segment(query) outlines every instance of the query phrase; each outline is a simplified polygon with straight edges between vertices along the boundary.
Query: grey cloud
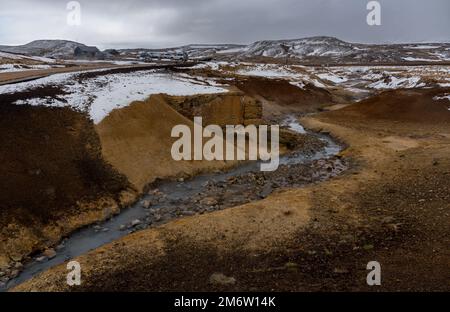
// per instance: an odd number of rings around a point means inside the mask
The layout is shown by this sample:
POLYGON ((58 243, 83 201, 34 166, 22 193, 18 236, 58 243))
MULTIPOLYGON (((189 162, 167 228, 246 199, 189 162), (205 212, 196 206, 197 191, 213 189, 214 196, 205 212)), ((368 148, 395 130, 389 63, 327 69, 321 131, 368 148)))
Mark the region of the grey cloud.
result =
POLYGON ((380 0, 382 8, 382 25, 369 27, 366 23, 366 0, 168 0, 132 0, 128 1, 106 0, 79 0, 82 7, 82 25, 78 27, 66 26, 66 0, 45 0, 41 1, 23 0, 0 0, 0 44, 19 44, 36 39, 49 38, 53 39, 58 38, 74 40, 103 47, 156 47, 194 43, 249 43, 257 40, 266 39, 296 38, 319 35, 328 35, 355 42, 397 42, 450 41, 450 1, 446 0, 380 0))

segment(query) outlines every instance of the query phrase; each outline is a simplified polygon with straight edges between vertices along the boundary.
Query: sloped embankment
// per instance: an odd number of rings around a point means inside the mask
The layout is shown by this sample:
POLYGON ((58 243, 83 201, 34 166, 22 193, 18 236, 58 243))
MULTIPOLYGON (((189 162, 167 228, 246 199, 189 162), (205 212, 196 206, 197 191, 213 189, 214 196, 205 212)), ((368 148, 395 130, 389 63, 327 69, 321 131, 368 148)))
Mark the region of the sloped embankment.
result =
POLYGON ((339 103, 344 100, 340 97, 329 92, 328 90, 309 84, 302 88, 298 87, 283 79, 271 79, 260 77, 246 77, 248 78, 236 80, 236 87, 252 97, 263 100, 265 114, 271 114, 280 112, 287 113, 311 113, 316 112, 333 103, 339 103))
POLYGON ((0 177, 0 228, 0 267, 6 266, 8 262, 21 260, 23 256, 56 243, 61 237, 82 226, 105 218, 118 211, 127 196, 131 195, 126 178, 102 159, 100 142, 91 121, 84 115, 67 108, 52 108, 5 104, 0 106, 0 177))
MULTIPOLYGON (((96 127, 100 138, 105 159, 126 176, 129 180, 139 191, 143 191, 146 185, 154 181, 158 178, 163 178, 179 176, 191 176, 201 171, 207 171, 232 166, 234 162, 217 161, 213 162, 203 161, 177 162, 172 159, 171 148, 177 138, 171 138, 172 128, 176 125, 186 125, 190 127, 193 134, 193 121, 180 114, 167 103, 168 97, 163 95, 153 95, 146 101, 133 103, 127 107, 115 110, 100 123, 96 127)), ((202 103, 208 96, 196 96, 194 102, 202 103)), ((233 110, 233 106, 229 105, 225 109, 233 110)))
POLYGON ((390 93, 398 100, 378 110, 381 115, 367 113, 367 109, 383 104, 383 97, 354 105, 350 108, 320 114, 302 120, 308 127, 329 132, 348 143, 349 147, 341 156, 352 158, 355 166, 344 175, 321 183, 311 184, 303 188, 280 191, 263 200, 230 209, 183 219, 156 228, 138 232, 77 258, 83 268, 83 285, 72 289, 64 282, 67 271, 64 265, 53 268, 14 289, 24 291, 36 290, 149 291, 294 291, 448 291, 449 253, 449 192, 450 112, 442 116, 441 123, 435 122, 435 118, 424 117, 420 122, 411 122, 411 112, 406 110, 393 116, 392 111, 410 101, 415 101, 408 107, 414 111, 413 117, 420 118, 428 104, 434 104, 429 110, 441 110, 442 102, 430 102, 437 93, 448 90, 409 90, 390 93), (367 286, 367 262, 377 260, 382 265, 382 285, 378 287, 367 286), (218 282, 210 277, 222 272, 231 282, 218 282))
POLYGON ((240 124, 244 125, 255 124, 261 124, 261 120, 263 111, 261 103, 254 98, 246 95, 240 92, 233 92, 235 93, 191 96, 166 96, 165 98, 169 105, 186 117, 191 120, 196 116, 202 116, 205 124, 215 124, 221 126, 240 124))
MULTIPOLYGON (((169 96, 155 95, 146 101, 133 103, 127 107, 115 110, 97 126, 85 115, 67 108, 43 107, 5 104, 0 107, 0 174, 1 178, 0 207, 0 271, 12 273, 11 264, 22 261, 27 256, 57 244, 60 239, 79 228, 110 217, 132 203, 148 184, 158 179, 179 176, 191 176, 201 171, 207 171, 232 166, 234 162, 209 162, 205 161, 177 162, 171 158, 171 145, 176 140, 171 138, 172 126, 183 124, 193 128, 193 122, 168 105, 169 96)), ((250 116, 254 119, 260 117, 257 103, 250 98, 239 95, 216 95, 187 97, 196 107, 212 101, 215 105, 203 105, 210 108, 197 112, 210 123, 240 123, 250 116), (250 114, 247 108, 253 107, 254 113, 250 114), (249 102, 254 106, 241 104, 249 102)))

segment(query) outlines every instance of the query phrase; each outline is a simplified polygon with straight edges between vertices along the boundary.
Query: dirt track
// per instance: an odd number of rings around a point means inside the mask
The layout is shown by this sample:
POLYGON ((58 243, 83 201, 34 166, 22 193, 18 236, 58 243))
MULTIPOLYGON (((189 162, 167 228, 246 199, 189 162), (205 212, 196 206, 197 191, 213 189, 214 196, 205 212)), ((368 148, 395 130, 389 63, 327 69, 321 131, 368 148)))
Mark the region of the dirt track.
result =
POLYGON ((392 91, 388 97, 395 99, 386 104, 386 94, 345 108, 302 119, 308 127, 329 132, 350 146, 342 156, 352 163, 353 169, 335 179, 303 188, 280 191, 263 200, 211 214, 191 217, 176 221, 157 228, 136 233, 78 258, 83 268, 82 287, 69 288, 65 282, 65 266, 56 267, 19 286, 14 290, 145 290, 150 291, 171 290, 264 290, 268 291, 363 290, 449 291, 450 255, 448 247, 450 240, 450 158, 450 112, 442 110, 443 102, 430 99, 437 94, 448 90, 426 90, 392 91), (382 287, 369 288, 366 283, 366 264, 373 260, 380 261, 382 268, 382 287), (216 271, 235 278, 235 282, 211 282, 210 277, 216 271))
POLYGON ((77 72, 75 71, 90 70, 108 68, 113 67, 117 67, 110 64, 106 64, 102 65, 96 64, 98 65, 84 66, 78 66, 62 68, 57 68, 38 70, 19 71, 15 72, 3 73, 0 74, 0 85, 3 84, 24 81, 37 78, 41 78, 50 75, 60 73, 77 72))
POLYGON ((41 78, 54 74, 87 71, 94 71, 94 72, 83 73, 79 75, 79 79, 91 78, 96 76, 117 73, 123 73, 145 69, 156 69, 163 68, 191 66, 196 63, 170 64, 161 64, 157 65, 153 64, 143 65, 142 64, 136 65, 120 65, 96 63, 97 64, 87 65, 73 66, 62 68, 57 68, 37 70, 19 71, 16 72, 0 73, 0 85, 5 84, 17 83, 19 82, 41 78), (109 69, 106 71, 100 71, 96 72, 94 70, 109 69))

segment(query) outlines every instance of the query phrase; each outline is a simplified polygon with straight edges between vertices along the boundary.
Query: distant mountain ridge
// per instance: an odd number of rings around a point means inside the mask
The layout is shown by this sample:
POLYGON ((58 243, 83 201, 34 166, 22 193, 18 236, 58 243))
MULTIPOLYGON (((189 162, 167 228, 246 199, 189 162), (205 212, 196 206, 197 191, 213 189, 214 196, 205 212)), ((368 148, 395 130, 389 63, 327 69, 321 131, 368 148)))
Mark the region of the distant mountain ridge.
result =
POLYGON ((77 42, 65 40, 36 40, 29 43, 23 45, 15 46, 0 46, 0 51, 19 54, 28 55, 39 56, 53 58, 62 58, 70 56, 73 56, 74 52, 77 47, 87 47, 86 45, 77 42))
POLYGON ((243 51, 239 53, 240 56, 249 58, 254 57, 287 58, 286 57, 307 61, 336 62, 348 61, 363 62, 384 62, 388 61, 393 62, 416 61, 450 61, 450 43, 390 44, 371 44, 349 43, 333 37, 319 36, 299 39, 281 40, 270 40, 258 41, 250 45, 243 51))
POLYGON ((140 53, 151 51, 167 51, 184 50, 191 58, 216 57, 222 59, 282 58, 293 59, 300 62, 313 63, 395 63, 421 61, 432 62, 450 61, 450 43, 374 44, 348 43, 334 37, 319 36, 298 39, 276 40, 264 40, 255 42, 249 45, 229 44, 194 44, 171 48, 161 49, 131 49, 109 50, 102 52, 95 47, 88 46, 84 44, 67 40, 36 40, 24 45, 14 46, 0 46, 0 51, 31 56, 37 56, 53 58, 84 58, 101 59, 113 52, 131 55, 138 58, 140 53))

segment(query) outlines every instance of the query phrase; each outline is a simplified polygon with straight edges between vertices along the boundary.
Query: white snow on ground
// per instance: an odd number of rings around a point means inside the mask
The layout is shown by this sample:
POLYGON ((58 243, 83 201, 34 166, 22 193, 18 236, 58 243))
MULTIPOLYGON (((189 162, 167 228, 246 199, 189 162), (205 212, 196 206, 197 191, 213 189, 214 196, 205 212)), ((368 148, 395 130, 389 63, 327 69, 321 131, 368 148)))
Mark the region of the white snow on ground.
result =
POLYGON ((388 78, 388 82, 387 82, 383 80, 378 81, 367 86, 370 88, 379 89, 386 89, 407 88, 423 87, 427 84, 420 82, 422 78, 418 77, 400 78, 399 78, 392 76, 388 78))
POLYGON ((304 82, 300 81, 292 81, 288 83, 290 83, 290 84, 295 86, 301 89, 303 89, 305 86, 304 82))
POLYGON ((118 65, 150 65, 155 64, 157 63, 152 63, 139 61, 135 60, 64 60, 65 63, 72 64, 91 64, 102 63, 118 65))
POLYGON ((31 60, 47 63, 53 63, 57 61, 54 59, 44 57, 34 56, 27 56, 15 54, 4 52, 0 52, 0 58, 4 58, 18 60, 26 59, 31 60))
POLYGON ((52 75, 42 78, 34 80, 18 83, 12 84, 0 85, 0 94, 9 93, 19 92, 31 88, 48 85, 66 85, 71 83, 71 78, 76 75, 81 73, 94 72, 99 72, 109 70, 108 67, 104 69, 89 70, 77 72, 56 74, 52 75))
POLYGON ((450 94, 445 94, 447 95, 440 96, 436 96, 432 99, 436 101, 438 100, 442 100, 446 99, 450 101, 450 94))
POLYGON ((219 54, 236 53, 240 53, 245 52, 249 49, 246 47, 242 47, 244 48, 236 48, 225 50, 218 51, 215 53, 219 54))
POLYGON ((430 45, 417 45, 419 46, 410 47, 412 46, 408 46, 405 48, 414 49, 436 49, 441 47, 442 46, 430 45))
POLYGON ((252 76, 264 77, 269 78, 288 77, 292 77, 293 73, 283 70, 275 70, 259 68, 255 68, 253 69, 247 69, 239 70, 238 69, 237 74, 241 75, 252 76))
POLYGON ((445 79, 450 76, 450 66, 444 65, 428 65, 424 66, 342 66, 322 68, 314 67, 310 67, 305 69, 312 77, 316 76, 322 79, 326 85, 328 76, 336 76, 344 79, 338 85, 349 91, 354 92, 358 89, 362 90, 379 89, 411 88, 418 87, 431 87, 437 84, 443 87, 448 86, 449 80, 445 79))
POLYGON ((151 70, 128 73, 113 74, 105 76, 100 76, 80 82, 71 79, 76 73, 59 74, 36 80, 12 85, 0 86, 0 94, 5 93, 21 91, 31 87, 46 85, 62 85, 64 90, 70 94, 60 96, 60 99, 53 99, 39 98, 16 102, 16 104, 45 105, 43 106, 69 106, 77 110, 87 110, 94 122, 98 123, 110 113, 114 109, 128 106, 132 101, 143 100, 153 94, 166 93, 170 95, 187 95, 221 93, 228 91, 222 87, 211 86, 204 82, 195 80, 186 76, 165 73, 151 70))
POLYGON ((224 88, 199 84, 196 81, 174 75, 164 74, 152 72, 146 72, 135 75, 131 74, 121 74, 109 76, 104 76, 96 78, 94 82, 89 84, 82 94, 77 94, 79 87, 75 86, 71 87, 74 95, 72 98, 75 100, 84 96, 87 101, 89 96, 94 96, 95 98, 90 107, 90 115, 94 122, 98 123, 114 109, 127 106, 133 101, 142 100, 153 94, 165 93, 171 95, 185 95, 206 94, 228 92, 224 88), (104 87, 97 88, 96 83, 107 83, 104 87))
POLYGON ((266 64, 253 64, 246 66, 237 70, 236 73, 240 75, 249 76, 253 76, 269 78, 289 78, 293 79, 301 77, 299 73, 292 70, 290 66, 285 66, 266 64))
POLYGON ((330 81, 334 83, 340 83, 348 81, 348 79, 347 78, 338 76, 331 73, 325 73, 321 74, 318 74, 317 76, 322 79, 330 81))
POLYGON ((446 54, 442 53, 441 53, 436 52, 431 54, 437 57, 442 61, 450 61, 450 53, 447 52, 446 54))
POLYGON ((371 89, 383 89, 408 88, 430 86, 434 84, 438 84, 442 86, 449 86, 445 78, 450 76, 450 66, 446 65, 402 66, 347 66, 325 67, 313 67, 294 65, 282 65, 241 62, 209 62, 194 66, 193 69, 212 68, 223 71, 224 73, 237 74, 245 76, 257 76, 272 79, 277 79, 281 78, 287 80, 290 84, 303 89, 308 82, 317 87, 322 88, 332 87, 336 84, 354 93, 366 93, 371 89), (226 65, 227 68, 220 67, 226 65))
POLYGON ((403 60, 408 61, 420 61, 433 62, 437 62, 442 60, 430 59, 419 58, 409 57, 403 57, 403 60))
POLYGON ((59 68, 66 67, 63 65, 49 65, 45 64, 37 65, 25 65, 25 68, 23 65, 19 64, 2 64, 4 65, 0 65, 0 73, 15 72, 33 70, 42 69, 59 68))
POLYGON ((18 55, 13 54, 4 52, 0 52, 0 58, 16 59, 20 59, 22 58, 18 55))
POLYGON ((236 73, 240 75, 249 76, 254 76, 268 78, 282 78, 287 80, 293 85, 300 88, 304 88, 306 83, 310 83, 319 88, 326 88, 327 86, 323 83, 318 80, 316 75, 312 72, 308 73, 303 73, 294 69, 297 68, 304 68, 299 66, 284 66, 264 64, 254 64, 242 69, 237 70, 236 73))
POLYGON ((189 68, 194 69, 206 69, 208 68, 212 70, 219 70, 221 65, 222 66, 230 65, 230 63, 222 61, 216 62, 218 61, 208 61, 210 62, 206 62, 200 63, 189 68))

